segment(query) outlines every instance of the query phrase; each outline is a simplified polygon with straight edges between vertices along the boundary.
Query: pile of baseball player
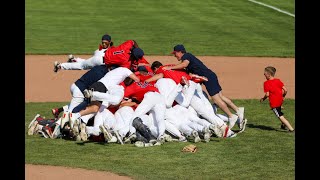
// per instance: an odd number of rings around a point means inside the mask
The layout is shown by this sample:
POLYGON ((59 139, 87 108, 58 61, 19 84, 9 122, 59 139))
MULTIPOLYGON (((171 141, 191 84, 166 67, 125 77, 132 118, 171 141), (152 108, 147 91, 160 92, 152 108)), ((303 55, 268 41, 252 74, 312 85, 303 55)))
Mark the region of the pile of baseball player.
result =
MULTIPOLYGON (((102 35, 102 42, 99 47, 89 59, 84 59, 70 55, 65 63, 54 62, 54 73, 63 70, 86 70, 84 74, 70 86, 72 98, 69 104, 52 109, 53 118, 45 118, 38 113, 30 123, 28 129, 28 135, 41 135, 46 138, 60 138, 78 141, 96 141, 108 143, 133 144, 138 147, 145 147, 161 145, 166 142, 184 142, 191 141, 195 143, 202 142, 209 142, 211 138, 231 138, 244 131, 247 121, 244 117, 244 107, 240 107, 230 116, 223 114, 218 114, 216 104, 210 102, 207 92, 203 91, 203 85, 210 79, 202 75, 191 73, 184 69, 170 69, 174 64, 163 65, 160 61, 154 61, 151 65, 144 57, 144 52, 134 40, 128 40, 118 46, 114 47, 109 34, 102 35), (232 130, 235 124, 239 126, 239 130, 232 130)), ((177 57, 176 53, 185 51, 183 45, 177 45, 172 53, 177 57)))

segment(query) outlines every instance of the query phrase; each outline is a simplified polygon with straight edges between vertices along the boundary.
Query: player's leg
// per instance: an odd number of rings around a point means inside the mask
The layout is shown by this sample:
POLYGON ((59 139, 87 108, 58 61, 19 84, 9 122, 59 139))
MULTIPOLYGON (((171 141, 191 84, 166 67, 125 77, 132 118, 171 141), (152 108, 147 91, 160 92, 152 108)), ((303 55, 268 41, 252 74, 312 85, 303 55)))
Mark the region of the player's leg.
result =
POLYGON ((185 95, 182 97, 184 97, 183 101, 180 105, 184 107, 188 107, 190 104, 192 97, 193 97, 196 90, 196 83, 193 83, 195 82, 189 80, 189 86, 185 85, 183 87, 181 92, 185 95))
POLYGON ((106 110, 105 106, 101 105, 100 109, 99 110, 95 116, 94 121, 94 122, 93 126, 86 126, 86 134, 87 132, 88 136, 93 135, 98 136, 100 133, 101 132, 99 126, 104 124, 104 121, 107 115, 107 108, 106 110))
POLYGON ((112 105, 118 105, 121 101, 124 95, 124 88, 120 86, 115 86, 111 89, 108 89, 108 90, 106 93, 95 91, 92 92, 92 95, 91 100, 94 100, 103 101, 102 104, 105 105, 109 104, 112 105))
POLYGON ((156 124, 156 125, 158 128, 158 139, 162 137, 160 136, 163 136, 165 132, 165 123, 164 121, 166 108, 164 100, 159 93, 153 92, 153 97, 152 99, 158 103, 154 105, 152 109, 154 112, 154 117, 156 124))
POLYGON ((75 83, 73 83, 70 88, 70 90, 72 97, 71 101, 68 108, 68 112, 72 112, 73 109, 77 106, 84 101, 84 96, 80 89, 78 87, 75 83))
POLYGON ((131 125, 130 124, 131 119, 134 112, 134 111, 131 107, 125 106, 118 109, 115 114, 115 117, 117 121, 115 128, 115 130, 118 130, 119 134, 121 137, 125 137, 126 135, 129 131, 131 125))

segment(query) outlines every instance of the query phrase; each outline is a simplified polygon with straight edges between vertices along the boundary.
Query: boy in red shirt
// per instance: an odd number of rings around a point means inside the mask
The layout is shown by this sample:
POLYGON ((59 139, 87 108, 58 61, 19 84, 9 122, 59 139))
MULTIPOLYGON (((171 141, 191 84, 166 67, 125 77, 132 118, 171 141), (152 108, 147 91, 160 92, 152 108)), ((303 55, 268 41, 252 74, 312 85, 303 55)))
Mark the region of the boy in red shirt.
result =
POLYGON ((281 112, 281 107, 283 103, 283 100, 286 94, 287 94, 287 90, 283 83, 280 79, 274 77, 277 69, 271 66, 269 66, 264 69, 264 76, 268 80, 264 82, 264 90, 265 94, 263 98, 260 99, 260 102, 264 101, 265 99, 269 97, 269 100, 270 106, 273 111, 282 123, 281 127, 286 126, 289 130, 289 132, 293 132, 294 130, 293 128, 287 119, 283 116, 283 112, 281 112))

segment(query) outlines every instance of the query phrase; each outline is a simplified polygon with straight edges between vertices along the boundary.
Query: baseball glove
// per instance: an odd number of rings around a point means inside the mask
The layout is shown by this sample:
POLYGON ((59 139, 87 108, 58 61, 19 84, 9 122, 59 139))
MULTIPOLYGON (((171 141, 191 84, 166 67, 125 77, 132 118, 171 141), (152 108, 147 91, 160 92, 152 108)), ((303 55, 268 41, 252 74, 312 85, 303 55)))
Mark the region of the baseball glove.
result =
POLYGON ((195 145, 191 144, 186 146, 182 149, 182 152, 190 152, 194 153, 197 152, 197 147, 195 145))

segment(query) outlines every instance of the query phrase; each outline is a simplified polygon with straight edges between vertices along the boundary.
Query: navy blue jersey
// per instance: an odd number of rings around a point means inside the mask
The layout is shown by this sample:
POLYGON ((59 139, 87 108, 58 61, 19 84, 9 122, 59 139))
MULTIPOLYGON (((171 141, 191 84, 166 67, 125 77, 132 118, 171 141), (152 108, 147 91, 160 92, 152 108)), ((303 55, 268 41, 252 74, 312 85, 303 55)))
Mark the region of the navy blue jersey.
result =
POLYGON ((100 66, 95 66, 88 71, 78 79, 75 83, 77 86, 81 91, 82 92, 94 83, 101 79, 101 78, 105 76, 105 75, 108 71, 108 69, 106 65, 98 65, 100 66))
POLYGON ((196 74, 202 76, 207 76, 208 73, 212 73, 212 71, 205 66, 202 61, 201 61, 193 55, 190 53, 185 53, 181 58, 182 61, 187 60, 190 62, 186 68, 187 72, 190 73, 196 74))

